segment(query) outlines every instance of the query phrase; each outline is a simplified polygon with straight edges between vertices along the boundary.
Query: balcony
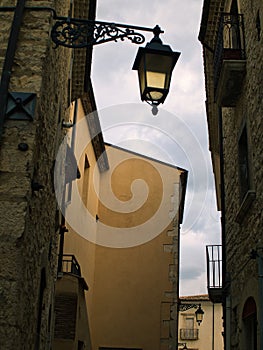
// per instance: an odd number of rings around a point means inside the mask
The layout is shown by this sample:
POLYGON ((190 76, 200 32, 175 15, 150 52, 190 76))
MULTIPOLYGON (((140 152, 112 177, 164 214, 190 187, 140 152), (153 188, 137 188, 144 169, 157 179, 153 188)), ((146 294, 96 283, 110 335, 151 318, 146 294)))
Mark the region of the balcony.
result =
POLYGON ((77 260, 74 255, 68 254, 63 254, 62 263, 62 272, 64 273, 68 273, 81 277, 81 271, 80 266, 77 260))
POLYGON ((226 107, 234 107, 241 93, 242 85, 246 70, 246 55, 245 50, 244 27, 243 15, 239 14, 235 14, 223 13, 221 16, 215 49, 214 60, 214 77, 215 99, 219 106, 226 107))
POLYGON ((191 328, 189 329, 181 328, 180 331, 180 339, 183 340, 198 340, 198 337, 199 331, 200 330, 191 328))
POLYGON ((208 292, 210 300, 214 303, 221 303, 222 301, 222 291, 223 293, 222 284, 222 246, 220 245, 208 245, 206 247, 207 269, 207 274, 208 292))
POLYGON ((78 262, 74 255, 68 254, 64 254, 61 258, 61 268, 56 282, 54 311, 55 315, 54 326, 54 336, 52 349, 57 350, 76 349, 78 345, 90 349, 91 345, 87 308, 85 293, 88 289, 85 279, 81 276, 81 270, 78 262))

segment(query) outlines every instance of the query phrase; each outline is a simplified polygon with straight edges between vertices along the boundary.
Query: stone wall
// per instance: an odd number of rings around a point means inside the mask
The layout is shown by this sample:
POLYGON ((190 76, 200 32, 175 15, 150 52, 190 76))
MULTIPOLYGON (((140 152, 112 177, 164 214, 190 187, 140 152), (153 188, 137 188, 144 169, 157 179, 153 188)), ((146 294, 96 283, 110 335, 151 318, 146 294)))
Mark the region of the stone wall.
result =
POLYGON ((240 0, 240 13, 244 13, 246 49, 247 58, 246 63, 246 73, 243 84, 242 92, 235 109, 223 109, 223 114, 225 173, 226 215, 226 241, 227 269, 230 274, 231 284, 232 307, 235 311, 232 315, 232 328, 231 342, 233 347, 240 346, 242 322, 242 312, 246 299, 251 295, 258 303, 258 268, 256 260, 251 259, 250 255, 251 251, 256 249, 262 237, 262 228, 263 216, 262 212, 263 190, 262 154, 263 150, 262 135, 263 131, 262 120, 263 109, 262 98, 262 90, 263 68, 262 59, 263 55, 262 36, 258 41, 256 25, 257 10, 260 10, 261 16, 263 22, 263 5, 261 1, 254 1, 252 6, 250 2, 240 0), (252 201, 237 221, 237 216, 242 208, 240 197, 239 167, 238 154, 238 141, 245 124, 247 128, 248 142, 249 167, 251 180, 250 186, 252 191, 255 191, 256 199, 252 201))
MULTIPOLYGON (((256 248, 260 235, 262 220, 262 192, 263 188, 262 177, 262 153, 263 149, 262 142, 262 115, 263 111, 262 98, 262 59, 263 53, 262 42, 257 40, 257 31, 255 26, 257 10, 260 9, 262 15, 263 7, 261 1, 254 2, 254 7, 245 1, 240 1, 240 12, 244 14, 245 24, 246 54, 247 52, 246 69, 246 74, 243 84, 242 93, 238 101, 236 108, 229 108, 223 109, 224 146, 225 162, 225 182, 226 202, 227 224, 227 239, 229 266, 235 271, 245 263, 251 250, 256 248), (256 191, 256 198, 244 214, 240 222, 237 222, 237 215, 240 209, 241 204, 239 190, 238 157, 238 141, 244 124, 247 124, 250 172, 251 178, 251 190, 256 191)), ((244 276, 245 280, 249 276, 244 276)), ((241 294, 237 291, 237 295, 241 294)))
MULTIPOLYGON (((64 133, 61 127, 62 119, 68 119, 68 76, 72 50, 60 47, 55 50, 50 38, 51 26, 53 22, 51 12, 46 10, 34 11, 26 9, 18 40, 9 88, 9 92, 24 92, 36 94, 36 104, 33 121, 6 120, 1 141, 0 158, 0 277, 0 336, 2 349, 47 349, 52 332, 54 285, 56 278, 58 229, 59 225, 57 207, 53 186, 53 168, 57 150, 64 133), (36 192, 32 188, 32 181, 44 187, 36 192), (27 144, 27 149, 23 151, 18 144, 27 144)), ((1 74, 14 11, 2 12, 0 7, 1 32, 0 39, 0 62, 1 74)), ((59 15, 68 15, 69 0, 45 1, 26 1, 26 6, 37 6, 54 7, 59 15)), ((15 6, 16 1, 1 1, 1 6, 15 6)))
MULTIPOLYGON (((263 49, 262 43, 263 37, 262 29, 263 17, 263 3, 259 0, 252 1, 238 0, 238 12, 244 15, 244 23, 246 58, 246 72, 243 78, 241 93, 234 108, 222 108, 223 130, 224 167, 226 231, 225 235, 226 241, 226 269, 230 276, 231 284, 229 292, 231 297, 232 308, 231 323, 231 331, 226 324, 226 332, 231 332, 231 349, 241 349, 243 340, 242 329, 243 325, 242 314, 245 302, 249 296, 253 296, 259 308, 258 283, 258 265, 256 259, 251 259, 251 251, 257 249, 262 242, 262 224, 263 220, 262 207, 263 200, 262 161, 263 144, 262 139, 263 128, 262 123, 263 106, 262 95, 263 63, 262 65, 263 49), (250 178, 249 188, 251 196, 249 201, 241 198, 239 168, 239 140, 245 125, 247 130, 248 158, 250 178), (258 16, 261 22, 261 30, 257 28, 258 16)), ((215 103, 213 95, 213 77, 208 74, 212 72, 212 59, 213 54, 211 50, 205 50, 205 60, 206 90, 208 102, 208 113, 210 141, 212 145, 211 138, 216 137, 216 126, 212 123, 219 118, 217 112, 213 107, 215 103)), ((206 26, 206 32, 202 40, 213 49, 213 43, 217 33, 218 23, 212 24, 209 17, 206 26)), ((224 5, 223 12, 230 12, 231 0, 222 1, 218 0, 213 2, 224 5)), ((212 2, 209 8, 209 15, 214 14, 212 2)), ((217 176, 216 180, 220 185, 220 177, 217 176)), ((263 326, 259 324, 257 329, 259 335, 259 329, 263 326)), ((203 20, 207 15, 203 13, 203 20)), ((212 152, 216 151, 212 147, 212 152)))
MULTIPOLYGON (((262 86, 263 74, 263 48, 262 44, 263 36, 262 26, 263 20, 263 4, 261 0, 250 1, 238 0, 238 12, 244 16, 244 24, 246 59, 246 72, 243 77, 241 93, 234 108, 222 108, 223 132, 224 168, 225 194, 225 218, 226 223, 225 230, 226 268, 231 282, 229 292, 231 299, 231 325, 225 322, 226 335, 231 334, 231 349, 249 348, 244 344, 245 338, 245 329, 242 314, 246 300, 250 297, 254 297, 257 307, 257 332, 259 345, 259 331, 261 327, 259 314, 261 314, 258 291, 259 284, 258 277, 258 262, 250 253, 257 250, 262 243, 262 228, 263 216, 262 212, 263 194, 263 171, 262 164, 263 144, 262 140, 263 128, 262 120, 263 108, 263 90, 262 86), (240 152, 240 139, 245 125, 247 133, 248 159, 250 179, 248 195, 244 199, 241 195, 239 150, 240 152)), ((217 108, 221 107, 216 105, 214 97, 213 66, 214 44, 218 29, 219 23, 211 21, 218 16, 215 6, 222 6, 221 11, 230 12, 232 0, 213 0, 209 4, 205 0, 200 33, 200 37, 204 48, 204 60, 206 81, 207 111, 212 158, 215 159, 216 150, 215 141, 218 137, 217 128, 219 124, 217 108)), ((216 176, 217 188, 220 195, 220 178, 213 163, 216 176)))

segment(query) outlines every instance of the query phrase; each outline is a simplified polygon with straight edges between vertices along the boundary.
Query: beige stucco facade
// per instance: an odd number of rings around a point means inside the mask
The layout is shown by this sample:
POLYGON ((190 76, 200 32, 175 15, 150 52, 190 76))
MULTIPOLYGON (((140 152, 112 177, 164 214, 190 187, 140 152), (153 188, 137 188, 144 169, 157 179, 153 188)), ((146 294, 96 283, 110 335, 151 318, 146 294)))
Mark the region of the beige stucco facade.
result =
POLYGON ((190 350, 194 349, 199 350, 205 349, 210 350, 223 350, 223 329, 222 306, 219 302, 215 304, 210 301, 208 295, 195 295, 191 296, 185 296, 180 298, 182 304, 190 305, 194 306, 185 311, 179 311, 178 334, 178 343, 182 344, 177 348, 182 349, 186 345, 187 349, 190 350), (203 320, 199 326, 196 321, 196 317, 195 313, 199 304, 204 312, 203 320))

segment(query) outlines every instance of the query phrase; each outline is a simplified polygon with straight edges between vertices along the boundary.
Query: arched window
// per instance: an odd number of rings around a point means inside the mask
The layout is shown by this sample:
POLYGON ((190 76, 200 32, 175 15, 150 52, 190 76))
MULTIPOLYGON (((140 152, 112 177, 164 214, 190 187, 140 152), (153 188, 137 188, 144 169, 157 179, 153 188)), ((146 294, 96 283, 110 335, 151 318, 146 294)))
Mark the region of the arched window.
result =
POLYGON ((243 348, 246 350, 257 350, 257 309, 255 301, 253 297, 249 297, 246 301, 243 309, 242 316, 244 332, 244 337, 243 339, 245 347, 243 348))
POLYGON ((240 49, 241 47, 240 35, 240 31, 238 11, 238 7, 237 0, 233 0, 231 6, 230 12, 231 18, 232 27, 231 28, 231 48, 236 49, 240 49))

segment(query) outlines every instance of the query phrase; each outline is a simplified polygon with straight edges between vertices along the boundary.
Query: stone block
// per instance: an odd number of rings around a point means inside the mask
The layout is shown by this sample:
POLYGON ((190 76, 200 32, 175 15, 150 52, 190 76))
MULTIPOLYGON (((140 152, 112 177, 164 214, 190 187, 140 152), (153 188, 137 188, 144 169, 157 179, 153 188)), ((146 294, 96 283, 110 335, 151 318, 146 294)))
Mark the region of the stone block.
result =
POLYGON ((10 281, 6 279, 5 280, 1 280, 0 293, 0 324, 7 322, 12 325, 16 325, 19 324, 20 318, 19 314, 20 314, 19 308, 23 306, 19 304, 19 290, 17 281, 10 281))
POLYGON ((0 330, 1 348, 1 349, 6 350, 21 349, 21 340, 20 335, 21 335, 20 331, 18 327, 14 325, 10 325, 5 319, 5 323, 1 324, 0 330))
POLYGON ((6 196, 14 196, 23 199, 25 199, 27 195, 31 193, 31 181, 30 177, 25 174, 17 173, 0 172, 0 193, 1 197, 6 196))
POLYGON ((0 201, 0 214, 1 212, 0 221, 0 225, 1 229, 0 233, 0 237, 3 236, 11 238, 18 238, 22 236, 25 228, 25 220, 27 208, 27 203, 24 201, 16 201, 14 197, 13 200, 6 200, 0 201))

